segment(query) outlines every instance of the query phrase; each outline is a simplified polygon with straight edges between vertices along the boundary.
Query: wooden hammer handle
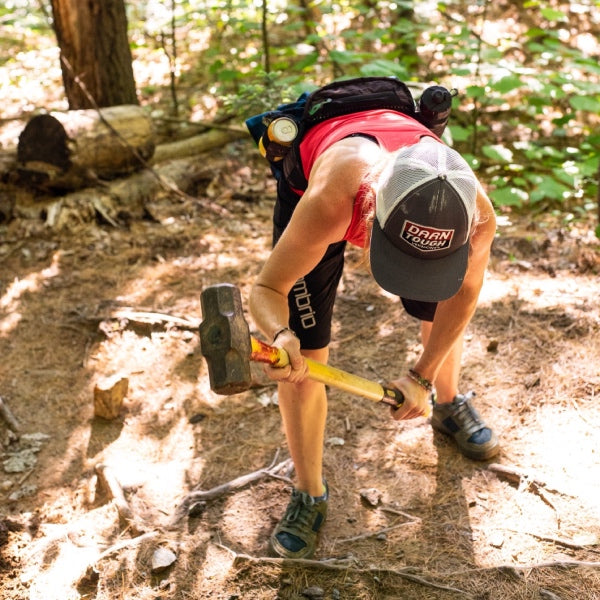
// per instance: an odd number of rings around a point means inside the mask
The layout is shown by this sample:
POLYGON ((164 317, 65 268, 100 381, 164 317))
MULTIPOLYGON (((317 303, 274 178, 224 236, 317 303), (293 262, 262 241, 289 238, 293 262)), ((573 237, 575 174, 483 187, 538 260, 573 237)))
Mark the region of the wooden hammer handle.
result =
MULTIPOLYGON (((378 402, 382 402, 396 408, 402 404, 404 399, 400 391, 389 387, 385 387, 378 383, 313 360, 309 358, 305 358, 308 369, 309 377, 314 380, 372 400, 378 402)), ((266 363, 276 367, 283 367, 289 364, 289 356, 284 349, 271 346, 261 341, 251 337, 251 344, 252 350, 250 360, 266 363)))

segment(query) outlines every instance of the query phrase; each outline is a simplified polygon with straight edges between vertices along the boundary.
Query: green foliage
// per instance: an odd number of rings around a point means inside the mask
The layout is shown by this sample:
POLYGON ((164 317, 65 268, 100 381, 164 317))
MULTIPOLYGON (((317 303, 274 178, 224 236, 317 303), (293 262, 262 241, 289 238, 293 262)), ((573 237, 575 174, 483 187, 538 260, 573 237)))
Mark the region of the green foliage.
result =
MULTIPOLYGON (((127 0, 131 45, 179 57, 178 93, 192 99, 202 90, 215 96, 221 109, 242 119, 292 100, 305 90, 344 76, 394 75, 416 86, 436 83, 459 89, 446 138, 467 158, 482 179, 499 211, 561 211, 568 215, 586 214, 597 198, 600 151, 600 25, 595 15, 600 11, 600 0, 581 0, 577 3, 537 0, 499 4, 485 0, 442 0, 436 3, 378 0, 298 3, 288 0, 267 0, 263 2, 199 0, 127 0), (193 94, 184 86, 194 86, 193 94)), ((18 24, 33 28, 44 21, 26 0, 11 0, 11 7, 0 8, 1 35, 18 24)))
POLYGON ((545 0, 529 0, 524 10, 520 3, 498 6, 486 1, 442 0, 435 5, 408 2, 396 3, 381 0, 366 2, 309 3, 309 11, 294 2, 266 0, 264 15, 261 4, 231 0, 225 5, 214 2, 179 2, 181 27, 188 23, 193 10, 197 23, 214 31, 201 60, 225 110, 244 118, 295 99, 301 92, 339 77, 393 75, 413 84, 437 83, 460 89, 446 139, 465 155, 484 181, 498 210, 560 210, 570 214, 583 211, 597 194, 597 173, 600 151, 597 132, 600 125, 600 67, 597 60, 599 26, 592 13, 600 8, 600 0, 586 0, 574 9, 545 0), (263 18, 268 32, 267 46, 260 32, 263 18))

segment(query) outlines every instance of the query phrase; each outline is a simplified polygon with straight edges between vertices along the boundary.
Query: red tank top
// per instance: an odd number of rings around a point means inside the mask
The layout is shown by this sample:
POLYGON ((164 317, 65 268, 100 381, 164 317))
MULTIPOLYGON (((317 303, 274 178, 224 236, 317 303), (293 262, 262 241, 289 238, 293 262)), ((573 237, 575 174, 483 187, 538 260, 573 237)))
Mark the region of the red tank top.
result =
MULTIPOLYGON (((388 151, 392 152, 402 147, 416 143, 424 136, 436 137, 429 129, 412 118, 397 112, 386 110, 371 110, 333 118, 311 128, 300 144, 300 151, 304 174, 307 180, 316 159, 334 143, 353 135, 362 134, 373 137, 381 147, 388 151)), ((366 193, 370 185, 363 183, 360 187, 354 202, 352 219, 343 239, 359 247, 365 247, 367 243, 367 230, 365 218, 373 209, 374 195, 366 193)))

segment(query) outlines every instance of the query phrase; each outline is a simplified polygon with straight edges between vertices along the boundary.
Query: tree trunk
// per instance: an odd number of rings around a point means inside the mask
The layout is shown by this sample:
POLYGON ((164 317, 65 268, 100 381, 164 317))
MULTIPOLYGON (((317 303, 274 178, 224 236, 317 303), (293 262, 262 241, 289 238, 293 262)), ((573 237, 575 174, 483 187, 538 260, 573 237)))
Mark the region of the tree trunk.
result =
POLYGON ((51 0, 54 21, 53 25, 61 52, 61 66, 64 85, 70 109, 81 109, 129 104, 138 104, 132 65, 132 57, 127 36, 127 23, 124 0, 51 0))
POLYGON ((151 119, 141 107, 133 105, 107 107, 99 110, 81 110, 62 113, 58 112, 36 116, 30 120, 20 135, 17 150, 17 168, 22 182, 41 189, 65 190, 81 188, 92 183, 96 177, 109 179, 141 168, 154 152, 155 146, 151 119))

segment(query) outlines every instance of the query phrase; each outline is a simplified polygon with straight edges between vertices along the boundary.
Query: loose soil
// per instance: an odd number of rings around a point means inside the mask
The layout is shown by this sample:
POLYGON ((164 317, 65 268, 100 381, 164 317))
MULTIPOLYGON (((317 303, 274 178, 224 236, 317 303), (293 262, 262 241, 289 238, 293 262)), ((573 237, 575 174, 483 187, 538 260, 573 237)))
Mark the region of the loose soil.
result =
MULTIPOLYGON (((397 423, 381 405, 333 389, 330 393, 324 469, 331 489, 330 512, 314 562, 282 561, 268 556, 268 536, 287 503, 293 473, 286 469, 288 456, 277 407, 276 389, 255 366, 253 388, 237 395, 219 396, 211 391, 197 329, 201 318, 200 291, 217 282, 237 283, 244 297, 269 249, 274 182, 245 140, 222 150, 228 165, 197 190, 197 198, 209 198, 231 211, 223 217, 206 210, 197 202, 165 195, 153 201, 152 217, 117 228, 99 220, 56 232, 30 219, 3 224, 0 242, 0 395, 21 425, 18 437, 0 419, 0 598, 13 600, 218 599, 535 599, 590 600, 600 598, 600 449, 600 348, 599 253, 592 222, 563 228, 548 221, 502 217, 479 307, 466 335, 461 386, 476 393, 476 406, 501 438, 502 451, 492 464, 466 460, 423 419, 397 423), (94 385, 113 374, 129 378, 128 391, 118 418, 94 417, 94 385), (201 502, 189 493, 212 488, 280 463, 260 478, 201 502), (133 518, 127 519, 96 473, 101 464, 118 480, 133 518), (172 565, 152 568, 158 548, 174 553, 172 565), (495 464, 518 470, 520 476, 506 477, 495 464), (22 459, 21 471, 11 470, 15 457, 22 459)), ((360 251, 351 248, 336 308, 331 364, 381 382, 406 371, 420 351, 417 322, 404 313, 398 300, 380 291, 365 269, 360 251)))

